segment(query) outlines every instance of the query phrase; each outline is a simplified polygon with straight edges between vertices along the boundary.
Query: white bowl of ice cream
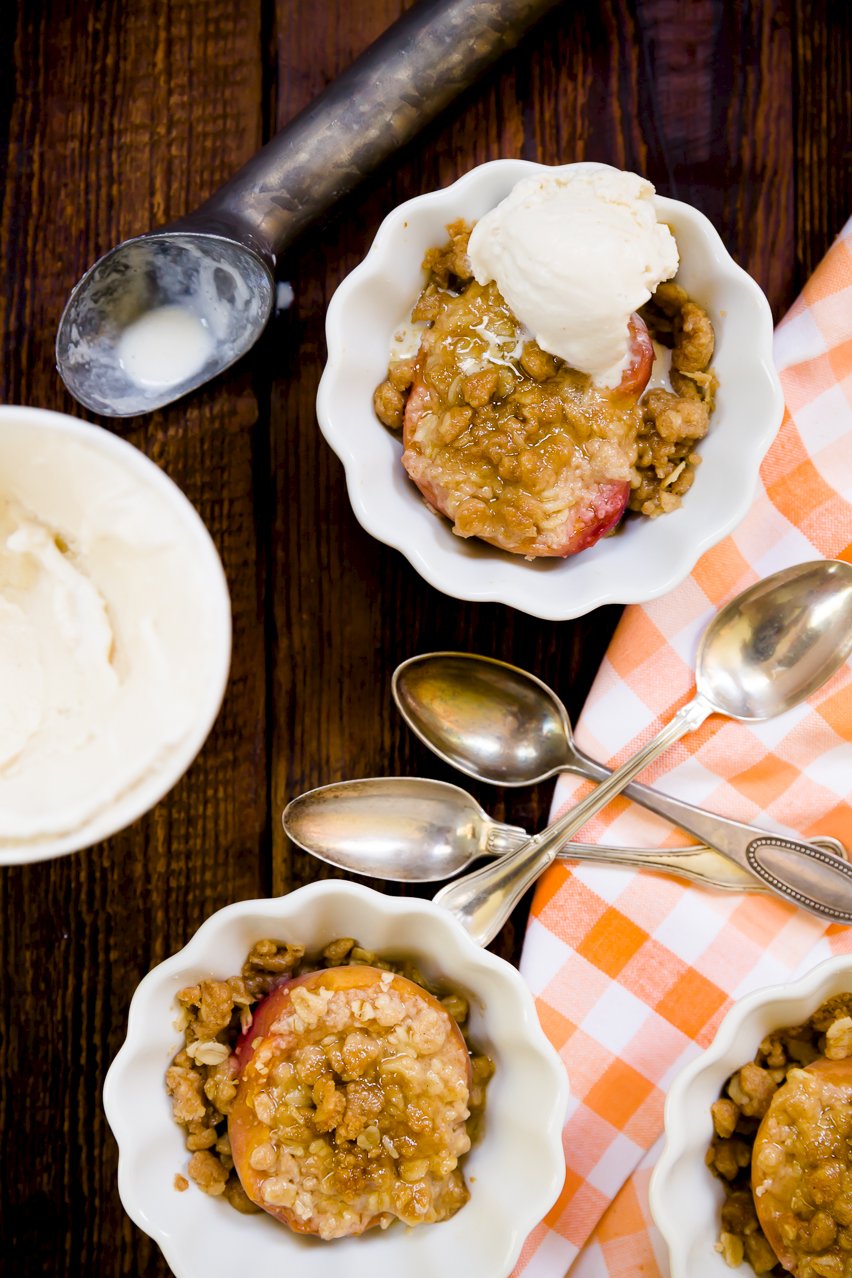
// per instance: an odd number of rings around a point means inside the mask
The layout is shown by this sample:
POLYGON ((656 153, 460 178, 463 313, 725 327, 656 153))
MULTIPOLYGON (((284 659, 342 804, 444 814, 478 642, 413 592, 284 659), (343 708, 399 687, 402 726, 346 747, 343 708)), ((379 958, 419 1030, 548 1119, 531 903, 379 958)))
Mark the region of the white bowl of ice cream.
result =
MULTIPOLYGON (((500 160, 477 167, 449 187, 408 201, 386 217, 364 261, 341 283, 329 306, 327 320, 328 362, 319 388, 317 412, 323 434, 344 464, 350 500, 359 523, 372 535, 400 550, 427 581, 450 596, 478 601, 499 601, 543 618, 568 619, 607 603, 643 602, 665 593, 686 577, 702 553, 723 538, 745 516, 754 492, 760 463, 780 423, 784 404, 772 360, 773 319, 760 288, 731 258, 709 220, 687 204, 642 192, 638 233, 622 240, 623 222, 603 216, 600 229, 586 208, 578 218, 584 249, 559 259, 558 221, 548 215, 526 219, 510 198, 519 182, 553 184, 553 175, 601 172, 627 178, 604 166, 569 165, 558 169, 519 160, 500 160), (544 350, 553 342, 603 388, 614 386, 624 366, 628 317, 672 270, 671 253, 661 232, 670 227, 679 260, 675 281, 709 314, 717 338, 712 363, 719 385, 709 431, 697 448, 702 460, 680 508, 658 518, 627 517, 615 533, 564 559, 509 554, 473 536, 455 536, 450 522, 429 508, 441 505, 427 479, 419 484, 427 505, 403 469, 400 439, 377 421, 372 397, 424 282, 423 254, 447 241, 447 226, 459 218, 474 224, 492 213, 489 234, 480 236, 476 277, 487 267, 544 350), (546 248, 523 259, 524 236, 540 236, 546 248), (500 205, 505 213, 495 226, 492 212, 500 205), (648 204, 657 215, 648 226, 648 204)), ((554 557, 566 552, 558 541, 532 553, 554 557)), ((609 503, 601 502, 599 526, 609 520, 609 503)), ((652 386, 662 372, 655 362, 652 386)))
MULTIPOLYGON (((296 1273, 301 1278, 333 1278, 342 1273, 383 1278, 432 1278, 439 1274, 465 1273, 466 1278, 509 1278, 525 1240, 555 1202, 566 1176, 561 1134, 569 1095, 566 1069, 540 1027, 533 999, 517 969, 478 946, 454 918, 429 901, 387 896, 353 883, 326 879, 277 899, 238 902, 211 916, 183 949, 153 970, 138 987, 130 1007, 127 1038, 108 1073, 103 1096, 107 1117, 119 1146, 119 1192, 128 1215, 158 1243, 177 1278, 237 1273, 248 1264, 258 1273, 296 1273), (440 982, 465 995, 470 1007, 468 1026, 472 1047, 488 1056, 495 1067, 485 1095, 482 1130, 460 1164, 470 1197, 450 1217, 406 1227, 399 1218, 361 1233, 327 1239, 296 1232, 267 1212, 242 1215, 222 1193, 214 1196, 190 1182, 192 1164, 166 1088, 165 1073, 183 1042, 178 991, 206 980, 221 981, 239 973, 249 951, 262 939, 297 945, 313 956, 339 937, 352 937, 383 960, 412 960, 428 981, 440 982)), ((311 1123, 317 1098, 304 1097, 305 1121, 311 1123)), ((357 1101, 358 1080, 346 1084, 347 1096, 357 1101)), ((300 1163, 312 1151, 303 1145, 292 1154, 300 1163)), ((286 1178, 310 1190, 291 1166, 286 1178)), ((353 1149, 352 1133, 343 1139, 342 1153, 353 1149)), ((269 1116, 270 1138, 278 1120, 269 1116)))
POLYGON ((176 783, 198 753, 218 713, 228 676, 231 638, 229 595, 219 556, 200 518, 174 483, 136 448, 103 429, 60 414, 36 409, 2 406, 0 416, 0 864, 36 861, 82 849, 124 828, 152 806, 176 783))

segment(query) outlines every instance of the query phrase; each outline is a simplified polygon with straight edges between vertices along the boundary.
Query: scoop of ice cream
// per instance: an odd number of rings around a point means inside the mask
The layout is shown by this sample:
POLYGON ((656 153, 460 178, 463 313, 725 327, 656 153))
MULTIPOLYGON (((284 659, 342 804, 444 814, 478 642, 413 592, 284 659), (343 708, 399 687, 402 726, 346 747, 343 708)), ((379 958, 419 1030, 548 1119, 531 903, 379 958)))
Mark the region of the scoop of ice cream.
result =
POLYGON ((674 276, 678 266, 678 249, 669 227, 657 221, 652 184, 639 176, 603 164, 569 165, 521 180, 503 201, 479 220, 471 233, 468 252, 474 274, 480 285, 494 281, 513 313, 529 329, 541 347, 578 370, 590 374, 598 386, 617 386, 629 355, 628 317, 648 300, 659 283, 674 276))

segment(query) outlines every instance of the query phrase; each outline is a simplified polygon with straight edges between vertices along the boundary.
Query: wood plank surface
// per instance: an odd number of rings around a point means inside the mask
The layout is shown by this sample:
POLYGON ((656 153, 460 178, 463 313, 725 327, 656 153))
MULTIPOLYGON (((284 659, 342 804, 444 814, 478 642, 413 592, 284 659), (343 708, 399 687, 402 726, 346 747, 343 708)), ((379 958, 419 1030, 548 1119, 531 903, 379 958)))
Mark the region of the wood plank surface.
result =
MULTIPOLYGON (((199 761, 150 817, 90 852, 51 863, 4 871, 0 877, 2 1006, 10 1010, 2 1031, 3 1245, 11 1275, 168 1273, 158 1250, 125 1216, 116 1198, 116 1152, 99 1100, 106 1067, 123 1039, 129 993, 151 966, 182 945, 210 912, 231 900, 265 890, 263 853, 267 824, 262 540, 254 501, 257 406, 250 367, 243 367, 220 389, 211 389, 172 412, 111 426, 146 452, 176 480, 202 515, 216 541, 228 575, 234 615, 234 663, 225 706, 199 761)), ((56 324, 68 292, 87 265, 114 243, 173 217, 214 189, 261 143, 260 4, 118 3, 94 7, 60 2, 19 6, 13 49, 13 82, 0 233, 6 284, 0 302, 2 400, 82 413, 63 389, 52 364, 56 324)))
MULTIPOLYGON (((324 360, 324 309, 338 282, 360 261, 385 213, 401 200, 452 180, 476 163, 510 154, 551 163, 597 158, 647 173, 660 189, 707 212, 737 260, 758 279, 780 317, 850 212, 850 49, 848 8, 821 0, 604 0, 592 6, 564 1, 511 55, 302 240, 281 267, 297 298, 247 359, 187 402, 127 424, 102 422, 144 450, 178 482, 205 519, 224 559, 234 610, 234 664, 223 711, 200 757, 174 791, 148 816, 104 845, 54 863, 0 871, 0 990, 7 1013, 0 1025, 2 1149, 0 1267, 11 1275, 162 1276, 169 1272, 156 1247, 124 1216, 116 1190, 116 1150, 100 1105, 104 1073, 124 1036, 127 1005, 141 975, 188 939, 206 915, 231 900, 287 889, 324 873, 287 844, 279 822, 284 802, 305 788, 343 777, 409 772, 459 781, 405 731, 391 705, 388 680, 397 662, 416 652, 448 647, 499 656, 533 670, 557 688, 576 717, 618 617, 613 607, 571 623, 545 623, 495 605, 460 604, 431 590, 399 554, 367 537, 349 510, 341 466, 319 436, 313 403, 324 360)), ((55 327, 68 292, 89 262, 117 242, 195 206, 408 6, 397 0, 199 0, 21 0, 8 11, 0 53, 0 263, 0 398, 84 415, 64 391, 52 365, 55 327)), ((551 787, 507 793, 469 785, 496 816, 535 827, 546 819, 551 787)), ((525 908, 497 941, 500 953, 518 958, 525 908)))

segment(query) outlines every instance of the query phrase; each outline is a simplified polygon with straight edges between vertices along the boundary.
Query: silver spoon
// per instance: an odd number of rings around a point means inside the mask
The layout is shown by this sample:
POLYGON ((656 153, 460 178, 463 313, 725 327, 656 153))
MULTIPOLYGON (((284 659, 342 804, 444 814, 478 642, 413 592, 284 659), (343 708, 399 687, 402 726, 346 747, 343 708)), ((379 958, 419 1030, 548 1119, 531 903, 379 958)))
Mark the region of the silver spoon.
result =
MULTIPOLYGON (((652 739, 582 801, 512 855, 461 877, 439 891, 434 900, 455 914, 476 940, 485 945, 496 935, 525 891, 553 860, 559 847, 657 756, 715 712, 747 723, 764 720, 790 710, 827 681, 844 663, 852 650, 852 565, 837 561, 819 561, 791 567, 751 586, 726 605, 709 624, 699 644, 696 662, 696 696, 652 739)), ((829 921, 852 925, 852 866, 817 848, 769 835, 753 839, 740 863, 788 900, 829 921)))
MULTIPOLYGON (((450 878, 480 858, 496 859, 520 848, 530 837, 522 828, 498 822, 488 816, 465 790, 447 783, 425 778, 388 777, 336 782, 308 791, 289 802, 281 817, 287 837, 315 857, 348 872, 394 882, 429 882, 450 878)), ((556 854, 562 860, 599 861, 669 873, 712 888, 739 891, 769 891, 762 881, 712 850, 701 846, 662 849, 624 848, 569 843, 556 854)), ((819 844, 837 855, 840 846, 833 840, 823 840, 819 844)))
MULTIPOLYGON (((534 675, 498 660, 466 653, 440 652, 412 657, 397 667, 392 680, 393 698, 410 729, 441 759, 475 779, 507 787, 537 784, 563 771, 601 782, 611 776, 610 770, 583 753, 575 743, 567 710, 551 689, 534 675)), ((773 831, 719 815, 635 782, 623 787, 627 797, 693 835, 704 844, 741 865, 752 842, 759 837, 775 838, 773 831)), ((808 847, 807 842, 790 840, 790 846, 808 847)))
POLYGON ((431 0, 411 7, 341 75, 200 208, 165 227, 120 243, 97 261, 75 286, 61 318, 56 341, 56 365, 70 393, 94 412, 121 417, 154 410, 201 386, 240 358, 257 341, 271 314, 275 292, 273 272, 277 258, 311 223, 426 124, 501 55, 514 47, 525 32, 556 0, 431 0), (162 308, 178 306, 207 331, 209 352, 165 381, 143 382, 129 374, 122 356, 121 336, 135 321, 162 308))

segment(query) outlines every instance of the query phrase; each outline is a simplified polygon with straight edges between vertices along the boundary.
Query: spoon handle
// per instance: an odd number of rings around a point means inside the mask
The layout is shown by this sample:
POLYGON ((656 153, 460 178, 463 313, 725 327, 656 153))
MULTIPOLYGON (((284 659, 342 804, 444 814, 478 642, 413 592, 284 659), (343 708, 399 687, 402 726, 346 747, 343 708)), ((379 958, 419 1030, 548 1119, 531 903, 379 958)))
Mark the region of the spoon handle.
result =
MULTIPOLYGON (((721 856, 714 850, 702 845, 664 849, 618 848, 601 845, 579 844, 571 841, 556 854, 558 860, 587 862, 596 861, 669 874, 712 889, 744 892, 771 893, 774 889, 766 882, 721 856)), ((837 858, 839 854, 833 842, 814 840, 814 846, 837 858)))
POLYGON ((619 848, 603 845, 578 843, 571 841, 557 851, 556 858, 561 861, 595 862, 672 875, 711 889, 730 891, 767 893, 771 890, 763 881, 721 857, 713 850, 701 845, 665 849, 639 848, 619 848))
MULTIPOLYGON (((748 869, 747 849, 757 837, 774 837, 774 832, 730 818, 717 815, 655 788, 633 781, 624 788, 625 796, 646 809, 662 817, 742 867, 748 869)), ((590 780, 603 781, 610 775, 610 769, 587 755, 572 742, 572 761, 563 770, 590 780)), ((800 850, 806 850, 809 844, 799 840, 792 840, 800 850)))
POLYGON ((827 921, 852 926, 852 866, 840 858, 817 847, 776 836, 767 835, 753 840, 746 850, 746 863, 749 869, 772 890, 789 901, 827 921))
MULTIPOLYGON (((845 860, 811 842, 785 836, 709 812, 644 785, 634 783, 623 787, 627 796, 687 831, 760 880, 770 890, 820 917, 842 924, 852 924, 852 872, 845 860)), ((576 760, 582 765, 571 769, 590 779, 606 778, 612 774, 606 768, 576 750, 576 760)))
MULTIPOLYGON (((662 849, 579 843, 569 840, 557 851, 557 859, 567 861, 600 862, 670 874, 710 888, 729 891, 745 891, 765 893, 770 890, 766 884, 713 849, 701 844, 662 849)), ((488 831, 487 854, 494 859, 518 850, 531 837, 523 828, 495 822, 488 831)), ((826 843, 828 851, 836 850, 826 843)))
POLYGON ((696 729, 712 711, 712 707, 699 695, 679 710, 670 722, 655 736, 587 796, 515 853, 455 880, 436 893, 435 902, 454 913, 479 944, 487 945, 499 931, 526 890, 554 859, 563 843, 616 795, 637 773, 682 736, 696 729))
MULTIPOLYGON (((597 862, 672 875, 710 889, 767 894, 775 890, 766 882, 707 845, 699 844, 663 849, 580 843, 570 840, 561 845, 555 857, 560 861, 597 862)), ((491 857, 501 857, 519 849, 531 837, 523 828, 495 822, 489 833, 487 852, 491 857)), ((813 839, 813 846, 836 858, 847 860, 845 848, 835 838, 813 839)))

